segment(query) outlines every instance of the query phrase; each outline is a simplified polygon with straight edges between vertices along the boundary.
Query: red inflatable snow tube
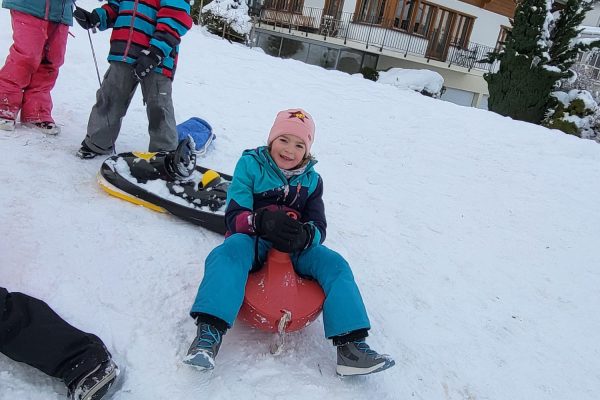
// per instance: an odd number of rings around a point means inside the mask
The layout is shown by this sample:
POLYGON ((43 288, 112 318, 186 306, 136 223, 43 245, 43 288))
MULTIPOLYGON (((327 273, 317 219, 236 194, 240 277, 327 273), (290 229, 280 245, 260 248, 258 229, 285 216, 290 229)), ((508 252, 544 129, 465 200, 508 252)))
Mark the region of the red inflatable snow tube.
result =
POLYGON ((271 248, 264 266, 260 270, 250 274, 246 285, 244 301, 239 314, 240 319, 261 330, 272 332, 291 332, 299 330, 307 326, 317 318, 321 311, 324 299, 324 293, 318 282, 298 276, 294 270, 289 255, 271 248))

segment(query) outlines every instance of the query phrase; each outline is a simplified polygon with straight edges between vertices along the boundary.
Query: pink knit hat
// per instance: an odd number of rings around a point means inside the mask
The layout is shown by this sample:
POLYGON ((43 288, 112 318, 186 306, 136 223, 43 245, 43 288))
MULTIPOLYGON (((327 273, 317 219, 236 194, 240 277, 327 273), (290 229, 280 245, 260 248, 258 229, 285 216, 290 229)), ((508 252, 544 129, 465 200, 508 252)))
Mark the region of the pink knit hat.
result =
POLYGON ((285 134, 289 134, 302 139, 306 146, 306 154, 310 154, 310 150, 311 146, 314 141, 315 129, 315 125, 311 115, 299 108, 297 109, 290 109, 278 112, 269 134, 267 143, 269 145, 278 137, 285 134))

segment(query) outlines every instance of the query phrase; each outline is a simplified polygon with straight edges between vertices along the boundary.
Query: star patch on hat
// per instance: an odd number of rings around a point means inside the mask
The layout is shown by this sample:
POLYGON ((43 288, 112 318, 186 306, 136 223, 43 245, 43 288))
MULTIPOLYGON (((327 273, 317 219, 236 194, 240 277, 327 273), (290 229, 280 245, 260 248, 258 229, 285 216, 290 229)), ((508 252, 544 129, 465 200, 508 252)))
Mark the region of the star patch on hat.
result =
POLYGON ((289 112, 289 114, 288 119, 295 118, 299 119, 303 122, 305 122, 305 119, 308 119, 308 115, 307 117, 303 112, 299 111, 298 111, 289 112))

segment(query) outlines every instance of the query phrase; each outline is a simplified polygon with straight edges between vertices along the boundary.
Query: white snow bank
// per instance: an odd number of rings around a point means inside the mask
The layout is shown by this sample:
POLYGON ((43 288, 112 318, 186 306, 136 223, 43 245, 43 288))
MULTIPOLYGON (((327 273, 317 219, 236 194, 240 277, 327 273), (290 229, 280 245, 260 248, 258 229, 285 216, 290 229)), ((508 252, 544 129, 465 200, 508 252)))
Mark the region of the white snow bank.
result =
POLYGON ((408 89, 420 92, 424 90, 431 94, 435 95, 440 93, 444 83, 443 77, 438 73, 434 71, 424 69, 418 70, 412 69, 392 68, 387 71, 380 71, 379 76, 378 83, 390 85, 403 89, 408 89))
POLYGON ((221 17, 227 22, 234 31, 242 35, 246 35, 250 33, 252 27, 251 23, 251 19, 248 13, 249 9, 247 4, 243 1, 239 0, 213 0, 212 2, 202 8, 203 13, 208 12, 221 17))

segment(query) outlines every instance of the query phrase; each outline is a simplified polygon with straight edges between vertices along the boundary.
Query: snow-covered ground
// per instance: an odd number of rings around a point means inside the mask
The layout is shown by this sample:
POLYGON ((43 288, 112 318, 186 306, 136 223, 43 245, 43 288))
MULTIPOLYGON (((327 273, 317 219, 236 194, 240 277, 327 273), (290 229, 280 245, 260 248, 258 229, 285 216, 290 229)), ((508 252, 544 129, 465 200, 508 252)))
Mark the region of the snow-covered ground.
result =
MULTIPOLYGON (((329 226, 326 244, 342 253, 352 266, 371 317, 370 345, 395 357, 397 366, 384 373, 351 379, 335 377, 335 348, 323 338, 321 319, 290 338, 284 353, 276 358, 268 352, 269 336, 238 323, 226 336, 213 375, 209 377, 181 363, 196 328, 187 314, 203 272, 204 257, 222 241, 222 237, 168 215, 156 213, 106 195, 95 181, 102 159, 83 161, 73 156, 84 134, 98 84, 87 33, 75 26, 68 45, 67 60, 54 91, 55 117, 64 131, 53 138, 23 128, 0 136, 0 284, 12 291, 23 291, 47 301, 69 322, 102 338, 127 370, 118 400, 341 399, 459 399, 596 400, 600 391, 600 253, 597 246, 600 235, 600 144, 471 108, 466 108, 335 71, 272 57, 209 35, 196 26, 184 38, 173 94, 178 122, 195 115, 212 123, 218 139, 200 163, 228 173, 244 149, 263 144, 277 110, 301 106, 314 115, 318 130, 313 150, 325 183, 325 200, 329 226)), ((0 400, 52 400, 64 398, 66 391, 61 382, 0 355, 0 400)), ((120 151, 147 149, 146 118, 141 96, 135 95, 117 144, 120 151)), ((9 12, 0 10, 0 59, 4 59, 11 41, 9 12)), ((92 35, 102 74, 106 67, 109 32, 92 35)), ((78 3, 89 10, 99 2, 87 0, 78 3)))

